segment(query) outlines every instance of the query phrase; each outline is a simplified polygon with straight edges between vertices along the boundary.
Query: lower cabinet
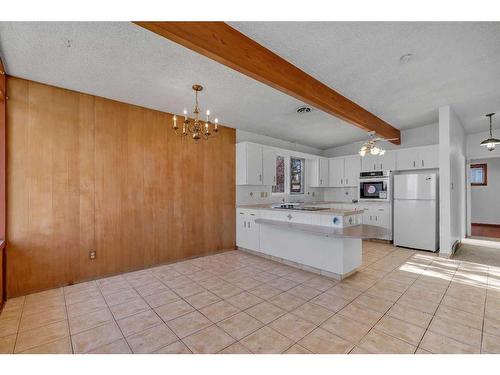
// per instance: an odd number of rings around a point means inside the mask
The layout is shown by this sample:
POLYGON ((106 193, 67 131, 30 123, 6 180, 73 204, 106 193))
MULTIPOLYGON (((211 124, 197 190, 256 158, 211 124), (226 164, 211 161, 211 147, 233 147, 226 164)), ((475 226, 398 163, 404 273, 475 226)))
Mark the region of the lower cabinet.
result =
POLYGON ((359 208, 364 209, 363 218, 363 224, 378 226, 388 229, 391 235, 381 237, 381 239, 385 239, 392 240, 392 211, 390 205, 363 205, 359 208))
POLYGON ((236 218, 236 245, 246 249, 258 251, 260 248, 260 226, 254 220, 258 218, 259 210, 243 209, 237 209, 236 212, 237 217, 236 218))

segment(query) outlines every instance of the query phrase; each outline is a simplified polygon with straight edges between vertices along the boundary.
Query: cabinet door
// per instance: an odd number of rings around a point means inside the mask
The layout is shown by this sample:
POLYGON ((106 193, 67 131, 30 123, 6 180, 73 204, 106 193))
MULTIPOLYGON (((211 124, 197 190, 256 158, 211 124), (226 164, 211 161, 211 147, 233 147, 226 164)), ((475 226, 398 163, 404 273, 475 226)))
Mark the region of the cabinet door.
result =
POLYGON ((392 171, 396 169, 396 156, 394 151, 386 151, 385 155, 378 156, 378 165, 377 169, 380 170, 385 171, 390 170, 392 171))
POLYGON ((433 168, 439 168, 439 150, 438 145, 433 145, 421 148, 418 153, 419 156, 418 161, 418 168, 422 169, 433 168))
POLYGON ((236 212, 236 245, 240 247, 247 248, 247 242, 246 221, 246 213, 243 211, 237 209, 236 212))
POLYGON ((257 145, 247 144, 246 160, 247 172, 247 185, 262 185, 263 181, 263 173, 262 168, 263 164, 262 157, 262 147, 257 145))
POLYGON ((359 177, 361 166, 361 161, 359 156, 352 156, 344 158, 344 186, 358 187, 359 177))
POLYGON ((361 166, 361 170, 364 172, 369 172, 373 171, 378 170, 377 166, 378 162, 378 156, 372 155, 370 154, 366 154, 362 159, 361 166))
POLYGON ((276 152, 271 149, 263 148, 262 156, 263 160, 263 185, 272 186, 276 185, 276 152))
POLYGON ((396 170, 408 170, 415 169, 417 166, 416 160, 418 156, 418 151, 414 149, 402 149, 396 151, 396 170))
POLYGON ((329 162, 329 182, 330 180, 329 186, 334 187, 341 187, 343 186, 344 178, 344 158, 336 158, 334 159, 330 159, 329 162))
POLYGON ((247 249, 254 250, 259 250, 260 244, 260 229, 259 224, 254 223, 257 216, 255 212, 251 212, 246 214, 246 231, 247 249))
POLYGON ((319 161, 319 186, 328 186, 329 184, 329 160, 324 158, 320 158, 319 161))

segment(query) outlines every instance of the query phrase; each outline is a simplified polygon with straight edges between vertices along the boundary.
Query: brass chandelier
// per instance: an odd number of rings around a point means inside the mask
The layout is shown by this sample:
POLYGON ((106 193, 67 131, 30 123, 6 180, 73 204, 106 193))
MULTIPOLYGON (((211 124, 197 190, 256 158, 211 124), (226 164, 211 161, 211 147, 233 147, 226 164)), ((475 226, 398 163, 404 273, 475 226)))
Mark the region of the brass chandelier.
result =
POLYGON ((185 136, 190 135, 196 141, 202 138, 205 140, 218 134, 218 118, 214 118, 214 124, 210 120, 210 110, 206 110, 206 121, 199 120, 200 111, 198 101, 198 93, 204 89, 200 84, 196 84, 191 87, 195 92, 195 106, 193 111, 194 119, 189 119, 187 115, 187 109, 183 110, 184 118, 181 132, 178 132, 179 128, 177 124, 177 116, 173 114, 173 129, 176 135, 185 136), (210 129, 213 124, 212 130, 210 129))

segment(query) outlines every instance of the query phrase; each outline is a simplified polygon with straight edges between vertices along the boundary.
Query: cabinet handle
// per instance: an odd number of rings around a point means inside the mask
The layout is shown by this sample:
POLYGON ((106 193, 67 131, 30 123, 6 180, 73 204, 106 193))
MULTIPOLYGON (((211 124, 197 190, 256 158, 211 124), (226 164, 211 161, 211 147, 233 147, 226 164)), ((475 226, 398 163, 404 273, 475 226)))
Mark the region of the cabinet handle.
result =
POLYGON ((250 228, 250 226, 251 222, 249 220, 248 225, 249 230, 250 228))
POLYGON ((348 179, 346 178, 345 184, 347 185, 348 183, 348 179))
POLYGON ((244 228, 246 228, 246 221, 244 221, 244 228))
POLYGON ((383 165, 381 162, 380 166, 380 170, 383 170, 383 165))
POLYGON ((343 183, 343 179, 341 177, 341 186, 343 183))
POLYGON ((378 219, 378 218, 379 217, 375 216, 375 221, 379 220, 378 219))
POLYGON ((373 169, 375 172, 376 168, 376 164, 374 162, 374 169, 373 169))
POLYGON ((413 161, 413 166, 416 167, 416 163, 417 162, 413 161))
POLYGON ((322 181, 324 180, 320 179, 320 185, 324 184, 323 183, 322 181))
POLYGON ((260 183, 262 180, 262 176, 263 175, 259 174, 259 179, 260 183))
POLYGON ((424 160, 423 159, 421 160, 422 166, 423 168, 424 166, 424 160))
POLYGON ((372 220, 372 216, 370 214, 370 222, 372 220))

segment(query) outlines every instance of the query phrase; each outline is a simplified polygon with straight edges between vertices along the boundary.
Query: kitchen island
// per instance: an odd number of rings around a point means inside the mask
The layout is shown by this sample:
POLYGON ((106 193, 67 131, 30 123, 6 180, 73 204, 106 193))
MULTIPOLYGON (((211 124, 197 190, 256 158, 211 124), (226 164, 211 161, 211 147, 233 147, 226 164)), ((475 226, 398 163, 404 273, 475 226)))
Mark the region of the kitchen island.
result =
POLYGON ((249 206, 237 207, 237 244, 239 248, 256 253, 295 267, 338 279, 345 278, 357 270, 361 264, 362 258, 362 239, 378 238, 388 230, 381 227, 362 224, 362 218, 363 210, 330 208, 319 205, 308 204, 299 206, 285 208, 280 208, 270 205, 249 206))

